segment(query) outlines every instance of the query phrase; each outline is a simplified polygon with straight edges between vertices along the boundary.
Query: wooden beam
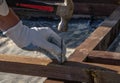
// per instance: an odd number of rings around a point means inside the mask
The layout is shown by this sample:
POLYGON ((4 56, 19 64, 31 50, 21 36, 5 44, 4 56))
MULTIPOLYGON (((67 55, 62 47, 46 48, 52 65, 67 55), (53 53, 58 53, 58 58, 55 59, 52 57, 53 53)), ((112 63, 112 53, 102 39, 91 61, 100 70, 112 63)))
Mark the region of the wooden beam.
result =
POLYGON ((86 64, 91 65, 91 68, 89 67, 90 70, 95 70, 106 71, 110 71, 115 73, 116 74, 120 74, 120 66, 116 65, 105 64, 99 63, 87 62, 83 62, 86 64), (95 69, 95 67, 96 67, 96 68, 95 69))
POLYGON ((91 51, 93 52, 89 53, 89 55, 87 59, 88 62, 98 63, 105 64, 116 65, 120 66, 120 53, 111 52, 103 51, 91 51))
MULTIPOLYGON (((114 10, 114 9, 118 7, 118 4, 120 4, 120 1, 118 0, 73 0, 75 8, 74 9, 74 14, 85 14, 89 15, 87 14, 91 15, 91 14, 99 16, 106 16, 107 14, 107 16, 111 14, 114 10)), ((56 3, 57 2, 62 2, 65 0, 56 0, 58 1, 54 0, 44 0, 46 2, 56 3)), ((39 0, 42 1, 43 1, 43 0, 39 0)))
POLYGON ((118 6, 119 5, 111 4, 97 3, 78 3, 80 2, 73 4, 75 5, 74 8, 74 14, 77 15, 82 14, 83 15, 87 15, 100 16, 109 16, 118 6), (103 11, 103 9, 104 9, 104 10, 103 11), (109 11, 106 11, 107 10, 109 11))
POLYGON ((71 55, 69 59, 70 61, 81 62, 85 60, 89 53, 93 50, 106 50, 108 47, 113 41, 117 36, 119 34, 120 30, 119 25, 120 27, 120 15, 119 17, 120 13, 120 7, 118 7, 110 16, 110 17, 103 22, 88 38, 79 46, 76 48, 75 52, 71 55))
MULTIPOLYGON (((119 0, 73 0, 74 4, 75 2, 86 3, 106 3, 106 4, 110 3, 114 4, 118 4, 119 0)), ((63 2, 65 0, 56 0, 58 1, 54 0, 38 0, 40 1, 53 2, 63 2)))
MULTIPOLYGON (((118 6, 119 5, 111 4, 106 4, 94 3, 96 4, 92 3, 75 3, 74 6, 75 4, 74 11, 74 15, 86 15, 101 16, 109 16, 118 6), (109 11, 106 11, 107 10, 109 11)), ((48 15, 48 12, 46 12, 38 10, 24 8, 20 8, 12 7, 17 14, 22 17, 22 14, 26 19, 27 16, 31 17, 29 16, 34 17, 41 17, 39 16, 45 17, 49 17, 47 16, 52 17, 57 17, 55 13, 49 13, 48 15)))
POLYGON ((51 79, 47 79, 47 81, 46 79, 44 83, 66 83, 64 81, 60 81, 51 79))
MULTIPOLYGON (((106 0, 98 1, 93 0, 91 1, 88 0, 84 1, 83 0, 79 1, 80 0, 75 1, 73 0, 74 2, 74 15, 79 15, 79 14, 83 15, 87 15, 102 16, 107 16, 111 14, 119 5, 118 6, 119 0, 115 0, 105 1, 106 0)), ((7 0, 8 5, 14 9, 17 14, 21 16, 24 15, 24 17, 27 16, 38 17, 42 16, 45 17, 49 16, 54 17, 56 16, 56 13, 54 12, 47 12, 39 10, 32 9, 26 8, 24 8, 16 7, 16 2, 17 4, 18 0, 7 0)), ((48 0, 49 1, 44 0, 41 0, 41 2, 46 3, 44 2, 48 3, 46 2, 51 2, 51 4, 55 5, 54 3, 58 2, 59 1, 54 1, 48 0)), ((62 2, 64 1, 59 0, 62 2)))
POLYGON ((120 68, 119 66, 109 65, 108 66, 101 64, 100 65, 96 65, 84 62, 85 63, 80 63, 69 61, 65 63, 62 65, 61 65, 54 63, 46 61, 44 61, 40 58, 36 58, 21 56, 4 55, 0 55, 0 71, 3 72, 14 73, 18 74, 22 74, 36 76, 40 76, 52 78, 56 79, 65 80, 81 82, 86 82, 93 83, 91 78, 89 77, 91 77, 91 73, 88 73, 92 70, 107 71, 111 71, 112 72, 116 75, 118 75, 117 71, 118 72, 120 72, 120 68))
POLYGON ((120 81, 120 74, 114 74, 113 72, 105 71, 98 71, 96 70, 91 72, 94 78, 94 83, 119 83, 120 81))
POLYGON ((72 81, 60 80, 56 79, 52 79, 48 78, 49 79, 46 79, 44 83, 82 83, 80 82, 72 81))
POLYGON ((39 76, 58 79, 64 80, 79 81, 87 82, 90 81, 89 78, 89 76, 85 69, 75 67, 75 68, 65 65, 60 65, 50 62, 52 61, 42 59, 40 58, 36 58, 21 56, 5 55, 0 54, 0 71, 3 72, 14 73, 19 74, 23 74, 30 75, 39 76))
POLYGON ((93 49, 96 50, 103 50, 103 51, 107 50, 107 49, 109 46, 119 34, 120 32, 120 27, 119 29, 120 25, 120 15, 119 17, 120 13, 119 10, 120 12, 120 7, 116 9, 113 13, 114 14, 110 14, 112 15, 101 24, 101 27, 105 27, 107 30, 103 32, 105 33, 103 34, 107 34, 104 36, 103 37, 101 41, 100 41, 98 45, 93 49), (108 29, 110 31, 107 31, 108 29))
POLYGON ((78 48, 76 48, 75 52, 70 56, 69 60, 72 61, 78 61, 79 62, 84 61, 84 59, 88 56, 89 52, 93 51, 91 50, 95 50, 94 49, 102 40, 107 34, 111 29, 112 28, 104 27, 98 27, 91 35, 91 36, 86 39, 78 48))

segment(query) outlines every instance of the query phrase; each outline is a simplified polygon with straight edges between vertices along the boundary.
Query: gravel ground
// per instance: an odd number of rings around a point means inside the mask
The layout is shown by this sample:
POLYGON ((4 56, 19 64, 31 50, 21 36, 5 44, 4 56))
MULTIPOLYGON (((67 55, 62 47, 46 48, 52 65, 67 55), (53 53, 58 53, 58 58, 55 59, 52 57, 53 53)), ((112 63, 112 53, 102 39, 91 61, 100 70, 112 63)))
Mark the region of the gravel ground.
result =
MULTIPOLYGON (((93 21, 92 25, 91 26, 93 27, 88 26, 88 24, 90 20, 88 19, 81 19, 83 18, 76 19, 72 19, 69 24, 69 28, 68 32, 62 32, 62 33, 57 31, 57 28, 56 28, 59 21, 60 20, 54 19, 45 19, 41 18, 37 19, 34 18, 33 20, 33 18, 29 20, 23 20, 24 24, 30 27, 34 27, 34 26, 38 27, 42 26, 41 27, 45 26, 43 27, 49 27, 51 28, 62 37, 65 41, 67 48, 67 52, 66 56, 69 57, 70 54, 73 53, 73 52, 77 46, 79 46, 90 34, 98 25, 98 24, 102 22, 102 19, 97 20, 93 21)), ((23 50, 17 47, 9 38, 5 37, 0 37, 0 53, 5 54, 16 54, 22 56, 20 55, 24 55, 34 57, 43 57, 50 58, 44 54, 40 52, 32 51, 33 52, 23 50)), ((33 76, 20 75, 4 73, 2 71, 0 74, 0 83, 43 83, 46 78, 33 76)))

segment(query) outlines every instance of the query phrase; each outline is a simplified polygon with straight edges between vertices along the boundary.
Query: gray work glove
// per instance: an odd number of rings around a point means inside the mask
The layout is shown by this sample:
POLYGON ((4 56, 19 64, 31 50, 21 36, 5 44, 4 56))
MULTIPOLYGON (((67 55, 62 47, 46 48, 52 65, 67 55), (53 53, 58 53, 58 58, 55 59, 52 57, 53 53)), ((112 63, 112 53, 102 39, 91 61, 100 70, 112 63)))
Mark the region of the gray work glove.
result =
POLYGON ((0 0, 0 15, 4 16, 8 15, 9 11, 8 4, 7 6, 6 0, 0 0))
POLYGON ((61 43, 61 38, 53 31, 49 28, 47 27, 35 27, 31 28, 31 29, 24 25, 23 24, 21 20, 20 22, 13 27, 4 32, 4 34, 13 40, 16 44, 17 45, 21 48, 28 50, 37 50, 41 48, 51 53, 58 61, 58 62, 63 63, 65 60, 66 49, 65 45, 63 41, 61 43), (49 40, 49 39, 53 41, 51 43, 49 40), (62 45, 62 50, 61 48, 62 45), (62 58, 61 56, 62 53, 62 58))

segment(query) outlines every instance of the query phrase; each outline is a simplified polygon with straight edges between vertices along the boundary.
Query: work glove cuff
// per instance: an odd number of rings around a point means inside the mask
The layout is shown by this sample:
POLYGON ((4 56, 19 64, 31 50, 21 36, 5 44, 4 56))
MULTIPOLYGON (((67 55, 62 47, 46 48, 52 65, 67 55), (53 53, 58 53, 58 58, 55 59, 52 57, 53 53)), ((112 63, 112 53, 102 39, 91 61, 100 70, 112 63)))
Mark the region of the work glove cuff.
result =
POLYGON ((10 28, 6 31, 3 32, 4 36, 5 35, 14 41, 18 47, 19 46, 21 48, 22 48, 29 44, 29 39, 25 39, 29 37, 25 37, 29 35, 26 34, 29 32, 29 28, 27 26, 23 25, 22 21, 19 21, 16 25, 10 28))

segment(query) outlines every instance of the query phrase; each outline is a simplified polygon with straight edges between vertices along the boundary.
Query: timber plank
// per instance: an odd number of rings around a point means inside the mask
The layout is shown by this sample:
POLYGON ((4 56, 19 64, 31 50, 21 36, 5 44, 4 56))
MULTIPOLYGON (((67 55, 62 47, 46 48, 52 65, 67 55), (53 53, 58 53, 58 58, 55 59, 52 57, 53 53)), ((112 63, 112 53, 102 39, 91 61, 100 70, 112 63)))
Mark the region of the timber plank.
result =
MULTIPOLYGON (((72 61, 76 61, 81 62, 82 61, 88 56, 89 52, 90 52, 95 49, 95 48, 99 43, 99 42, 103 41, 102 40, 107 34, 111 29, 112 28, 104 27, 98 27, 91 35, 91 36, 86 39, 78 48, 76 48, 75 52, 70 56, 69 60, 72 61)), ((99 48, 101 48, 100 45, 99 48)))
POLYGON ((110 17, 103 22, 88 38, 79 46, 77 47, 73 54, 69 57, 69 61, 81 62, 85 60, 89 53, 90 52, 93 50, 106 50, 108 47, 113 41, 117 36, 119 34, 120 30, 119 25, 120 27, 120 15, 119 17, 120 13, 120 7, 118 7, 110 16, 110 17))
POLYGON ((24 74, 28 75, 39 76, 58 79, 64 80, 79 81, 88 82, 89 80, 89 76, 87 72, 86 71, 86 70, 75 67, 74 68, 66 65, 61 65, 53 63, 52 64, 49 60, 47 61, 46 59, 46 61, 39 58, 35 58, 22 56, 18 56, 6 55, 2 55, 1 53, 0 58, 0 71, 3 72, 13 73, 20 74, 24 74))
POLYGON ((64 81, 60 81, 48 79, 43 83, 64 83, 64 81))
POLYGON ((75 7, 74 5, 74 14, 77 15, 79 14, 86 15, 101 16, 109 16, 118 6, 119 5, 111 4, 97 3, 86 3, 88 2, 85 3, 81 3, 77 2, 79 3, 74 3, 75 7), (104 9, 104 10, 103 11, 103 9, 104 9), (106 11, 107 10, 109 11, 106 11))
MULTIPOLYGON (((73 2, 88 3, 107 3, 118 4, 119 0, 73 0, 73 2)), ((54 0, 50 0, 52 1, 48 0, 45 0, 47 2, 63 2, 65 0, 56 0, 58 1, 54 0)), ((39 0, 39 1, 43 1, 44 0, 39 0)))
POLYGON ((87 59, 87 62, 99 63, 103 64, 107 64, 116 65, 120 66, 120 53, 111 52, 105 51, 91 51, 93 52, 89 53, 89 55, 87 59))
MULTIPOLYGON (((74 11, 74 15, 86 15, 101 16, 109 16, 118 6, 119 5, 109 4, 103 4, 95 3, 97 4, 89 3, 77 3, 73 4, 75 5, 74 11), (106 11, 107 10, 109 11, 106 11)), ((21 15, 35 17, 56 17, 58 16, 54 13, 49 13, 49 14, 45 12, 37 10, 31 9, 22 8, 18 8, 12 7, 17 14, 22 17, 21 15)))
POLYGON ((97 71, 93 71, 93 74, 95 83, 120 83, 120 74, 116 74, 112 72, 106 71, 99 71, 95 70, 97 71))
POLYGON ((37 58, 27 57, 27 58, 23 56, 17 56, 17 57, 15 56, 7 57, 7 54, 6 56, 2 55, 0 55, 0 71, 3 72, 11 73, 22 74, 28 75, 39 76, 47 77, 56 79, 65 80, 74 81, 83 82, 87 82, 92 83, 90 77, 91 75, 89 74, 89 70, 93 70, 91 69, 102 71, 100 70, 113 71, 116 75, 116 72, 120 72, 120 68, 119 66, 109 65, 107 66, 102 64, 98 65, 97 63, 97 65, 93 63, 90 64, 86 63, 78 63, 67 61, 69 62, 67 62, 63 65, 56 64, 54 63, 49 63, 49 61, 47 65, 45 65, 46 63, 45 61, 45 64, 37 62, 35 61, 37 60, 41 62, 41 59, 37 58), (12 60, 10 59, 13 58, 12 60), (15 60, 17 61, 14 61, 15 60))
POLYGON ((52 79, 48 78, 44 83, 80 83, 82 82, 70 81, 66 81, 64 80, 65 81, 61 80, 56 79, 58 80, 55 79, 52 79))
MULTIPOLYGON (((108 16, 119 6, 118 3, 119 3, 118 0, 114 1, 116 0, 110 1, 104 1, 106 0, 101 1, 93 0, 95 1, 90 1, 88 0, 88 2, 86 1, 81 1, 77 0, 79 1, 74 1, 74 15, 81 15, 79 14, 83 15, 87 15, 98 16, 108 16)), ((13 8, 18 15, 22 17, 22 14, 25 18, 25 16, 38 17, 42 17, 40 16, 45 17, 55 17, 58 16, 54 13, 56 12, 49 12, 49 13, 44 11, 31 9, 27 8, 21 8, 15 7, 15 3, 13 2, 17 2, 17 0, 15 1, 16 0, 11 1, 13 0, 7 0, 8 5, 13 8), (11 3, 12 1, 13 3, 11 3)), ((47 2, 45 3, 51 2, 51 4, 56 5, 55 3, 57 3, 60 1, 55 1, 47 0, 49 1, 44 0, 44 1, 42 0, 43 3, 47 2)), ((62 0, 61 2, 63 2, 62 0)))

